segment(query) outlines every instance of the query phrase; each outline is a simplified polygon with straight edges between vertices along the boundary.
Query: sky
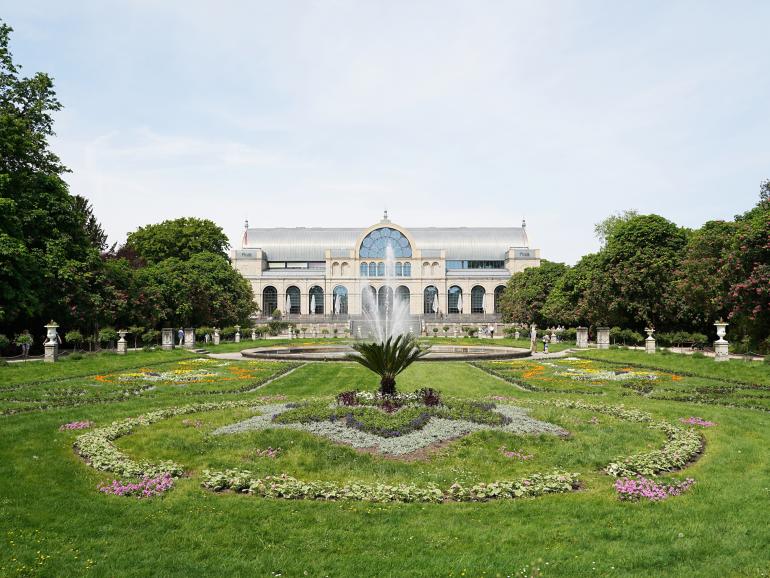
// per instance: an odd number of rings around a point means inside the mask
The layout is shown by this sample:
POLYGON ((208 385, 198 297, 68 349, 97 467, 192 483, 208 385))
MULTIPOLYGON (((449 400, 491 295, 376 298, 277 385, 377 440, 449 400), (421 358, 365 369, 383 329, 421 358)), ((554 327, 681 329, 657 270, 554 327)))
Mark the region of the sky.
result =
POLYGON ((89 198, 112 243, 139 226, 181 216, 208 217, 223 227, 238 248, 245 218, 252 227, 295 226, 366 227, 379 221, 386 207, 393 222, 405 226, 518 226, 525 217, 530 243, 547 259, 571 263, 600 247, 593 226, 609 214, 628 209, 660 214, 682 226, 697 227, 711 219, 729 219, 757 203, 760 182, 770 176, 770 44, 767 40, 770 3, 763 1, 493 1, 349 0, 305 1, 3 0, 0 17, 14 29, 10 48, 27 75, 41 70, 51 75, 64 108, 57 116, 53 148, 72 171, 66 177, 72 192, 89 198))

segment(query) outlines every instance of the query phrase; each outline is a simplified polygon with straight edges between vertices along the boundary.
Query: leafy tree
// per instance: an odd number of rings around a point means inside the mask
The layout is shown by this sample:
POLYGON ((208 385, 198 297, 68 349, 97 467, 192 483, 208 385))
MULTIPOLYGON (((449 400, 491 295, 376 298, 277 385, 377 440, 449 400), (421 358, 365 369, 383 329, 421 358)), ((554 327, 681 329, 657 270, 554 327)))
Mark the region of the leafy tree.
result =
POLYGON ((573 325, 593 325, 606 323, 609 316, 603 295, 604 291, 600 254, 590 254, 585 256, 559 278, 548 295, 542 309, 543 317, 556 324, 573 325))
POLYGON ((74 345, 76 349, 79 349, 84 340, 83 336, 81 332, 77 330, 71 330, 66 333, 64 337, 65 342, 70 343, 74 345))
POLYGON ((611 325, 639 328, 645 325, 659 327, 673 324, 679 319, 681 308, 673 282, 674 273, 679 265, 681 253, 687 242, 686 232, 664 218, 655 214, 636 216, 620 224, 614 229, 601 253, 601 285, 593 287, 600 292, 596 295, 606 303, 608 317, 605 321, 611 325))
POLYGON ((403 334, 395 337, 388 337, 385 342, 367 343, 356 343, 352 345, 357 353, 346 355, 347 359, 358 363, 380 376, 380 394, 385 395, 396 395, 396 377, 414 362, 427 354, 429 348, 421 348, 417 340, 411 334, 405 335, 403 334))
POLYGON ((521 272, 515 274, 510 278, 501 298, 501 308, 503 320, 508 322, 535 323, 539 325, 547 324, 550 320, 543 315, 543 307, 550 292, 559 279, 567 272, 568 268, 565 264, 542 260, 539 267, 528 268, 521 272))
POLYGON ((181 218, 141 227, 128 235, 126 246, 132 250, 148 264, 155 264, 167 259, 172 258, 187 260, 200 253, 206 252, 228 257, 226 252, 229 247, 229 242, 221 227, 207 219, 187 218, 181 218))
POLYGON ((73 197, 75 210, 81 219, 82 225, 92 245, 99 251, 104 251, 107 246, 107 235, 93 213, 93 208, 90 202, 82 196, 76 195, 73 197))
POLYGON ((626 210, 609 216, 602 221, 596 224, 594 228, 595 235, 601 242, 603 246, 607 241, 620 226, 638 215, 637 210, 626 210))

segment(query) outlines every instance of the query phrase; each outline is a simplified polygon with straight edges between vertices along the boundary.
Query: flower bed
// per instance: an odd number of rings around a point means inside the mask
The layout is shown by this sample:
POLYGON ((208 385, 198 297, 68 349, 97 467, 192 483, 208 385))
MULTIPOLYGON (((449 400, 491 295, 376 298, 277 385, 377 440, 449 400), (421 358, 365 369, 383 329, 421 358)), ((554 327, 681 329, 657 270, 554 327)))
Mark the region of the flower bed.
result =
POLYGON ((60 431, 77 430, 88 429, 92 427, 93 423, 90 421, 75 421, 77 422, 72 422, 61 425, 59 428, 60 431))
MULTIPOLYGON (((405 455, 434 444, 459 437, 475 431, 493 430, 522 435, 548 434, 565 436, 570 433, 558 426, 537 420, 527 415, 526 410, 515 406, 501 405, 495 408, 496 412, 505 418, 505 423, 498 425, 470 421, 466 419, 451 419, 433 416, 418 428, 398 436, 385 436, 365 431, 349 423, 347 419, 309 419, 305 421, 295 421, 282 418, 284 413, 292 412, 295 408, 290 404, 281 404, 262 407, 264 414, 215 430, 213 435, 233 434, 249 431, 276 428, 288 428, 306 432, 327 438, 334 442, 350 445, 356 449, 370 448, 387 455, 405 455)), ((324 408, 331 410, 336 408, 327 404, 324 408)))
POLYGON ((154 477, 145 477, 139 483, 125 482, 115 480, 110 484, 101 486, 97 489, 103 493, 120 496, 135 496, 138 498, 147 498, 160 495, 173 487, 174 479, 170 473, 165 473, 154 477))
POLYGON ((690 417, 686 418, 681 418, 679 421, 688 425, 695 425, 703 427, 713 427, 717 425, 717 423, 705 420, 699 417, 690 417))
POLYGON ((618 495, 621 500, 634 501, 644 500, 653 501, 661 501, 673 496, 681 495, 685 491, 689 489, 695 482, 693 478, 688 478, 684 481, 665 484, 643 477, 635 479, 625 477, 615 482, 614 487, 618 495))
POLYGON ((349 483, 345 484, 317 481, 304 481, 285 475, 254 478, 249 470, 206 471, 203 475, 202 486, 213 491, 233 490, 266 498, 303 500, 389 502, 425 502, 430 503, 455 502, 476 502, 539 496, 552 493, 564 493, 576 489, 579 484, 579 474, 556 471, 544 474, 532 474, 520 480, 483 483, 466 486, 456 483, 444 490, 433 484, 422 487, 410 484, 397 485, 349 483))

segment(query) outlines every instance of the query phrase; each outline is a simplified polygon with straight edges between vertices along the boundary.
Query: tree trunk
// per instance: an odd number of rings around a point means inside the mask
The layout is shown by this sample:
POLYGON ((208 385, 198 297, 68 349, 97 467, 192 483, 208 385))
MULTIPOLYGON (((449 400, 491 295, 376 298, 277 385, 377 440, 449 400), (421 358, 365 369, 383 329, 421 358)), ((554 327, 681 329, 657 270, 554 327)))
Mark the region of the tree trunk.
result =
POLYGON ((394 378, 389 376, 385 376, 381 378, 380 387, 380 391, 382 395, 395 395, 396 391, 396 382, 394 378))

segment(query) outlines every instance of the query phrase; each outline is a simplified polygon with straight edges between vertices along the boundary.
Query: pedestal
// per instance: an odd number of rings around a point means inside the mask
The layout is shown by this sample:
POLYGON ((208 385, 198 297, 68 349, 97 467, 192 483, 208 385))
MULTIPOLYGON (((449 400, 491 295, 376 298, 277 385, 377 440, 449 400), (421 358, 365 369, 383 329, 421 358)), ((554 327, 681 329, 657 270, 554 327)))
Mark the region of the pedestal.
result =
POLYGON ((125 338, 126 332, 119 332, 120 337, 117 343, 116 353, 120 355, 125 355, 127 352, 127 347, 128 343, 125 338))
POLYGON ((729 359, 729 341, 722 339, 720 339, 714 342, 715 357, 715 361, 719 362, 728 361, 729 359))
POLYGON ((174 343, 174 332, 172 328, 162 328, 162 350, 173 350, 175 346, 174 343))
POLYGON ((609 349, 610 343, 610 328, 606 327, 598 327, 597 330, 597 345, 598 349, 609 349))
POLYGON ((241 335, 240 332, 236 332, 235 335, 235 343, 240 343, 241 339, 241 335))
POLYGON ((252 341, 256 340, 256 331, 252 329, 251 335, 251 339, 252 341))
POLYGON ((656 351, 656 342, 654 338, 650 336, 645 339, 645 350, 647 354, 654 354, 656 351))
POLYGON ((214 333, 213 339, 213 343, 215 346, 220 344, 220 335, 218 330, 215 330, 214 333))
POLYGON ((52 343, 44 343, 44 362, 56 362, 58 358, 58 345, 57 341, 52 343))
POLYGON ((189 349, 193 349, 195 346, 195 333, 194 328, 184 328, 184 348, 189 349))
POLYGON ((576 347, 581 348, 588 348, 588 327, 576 327, 576 347))

